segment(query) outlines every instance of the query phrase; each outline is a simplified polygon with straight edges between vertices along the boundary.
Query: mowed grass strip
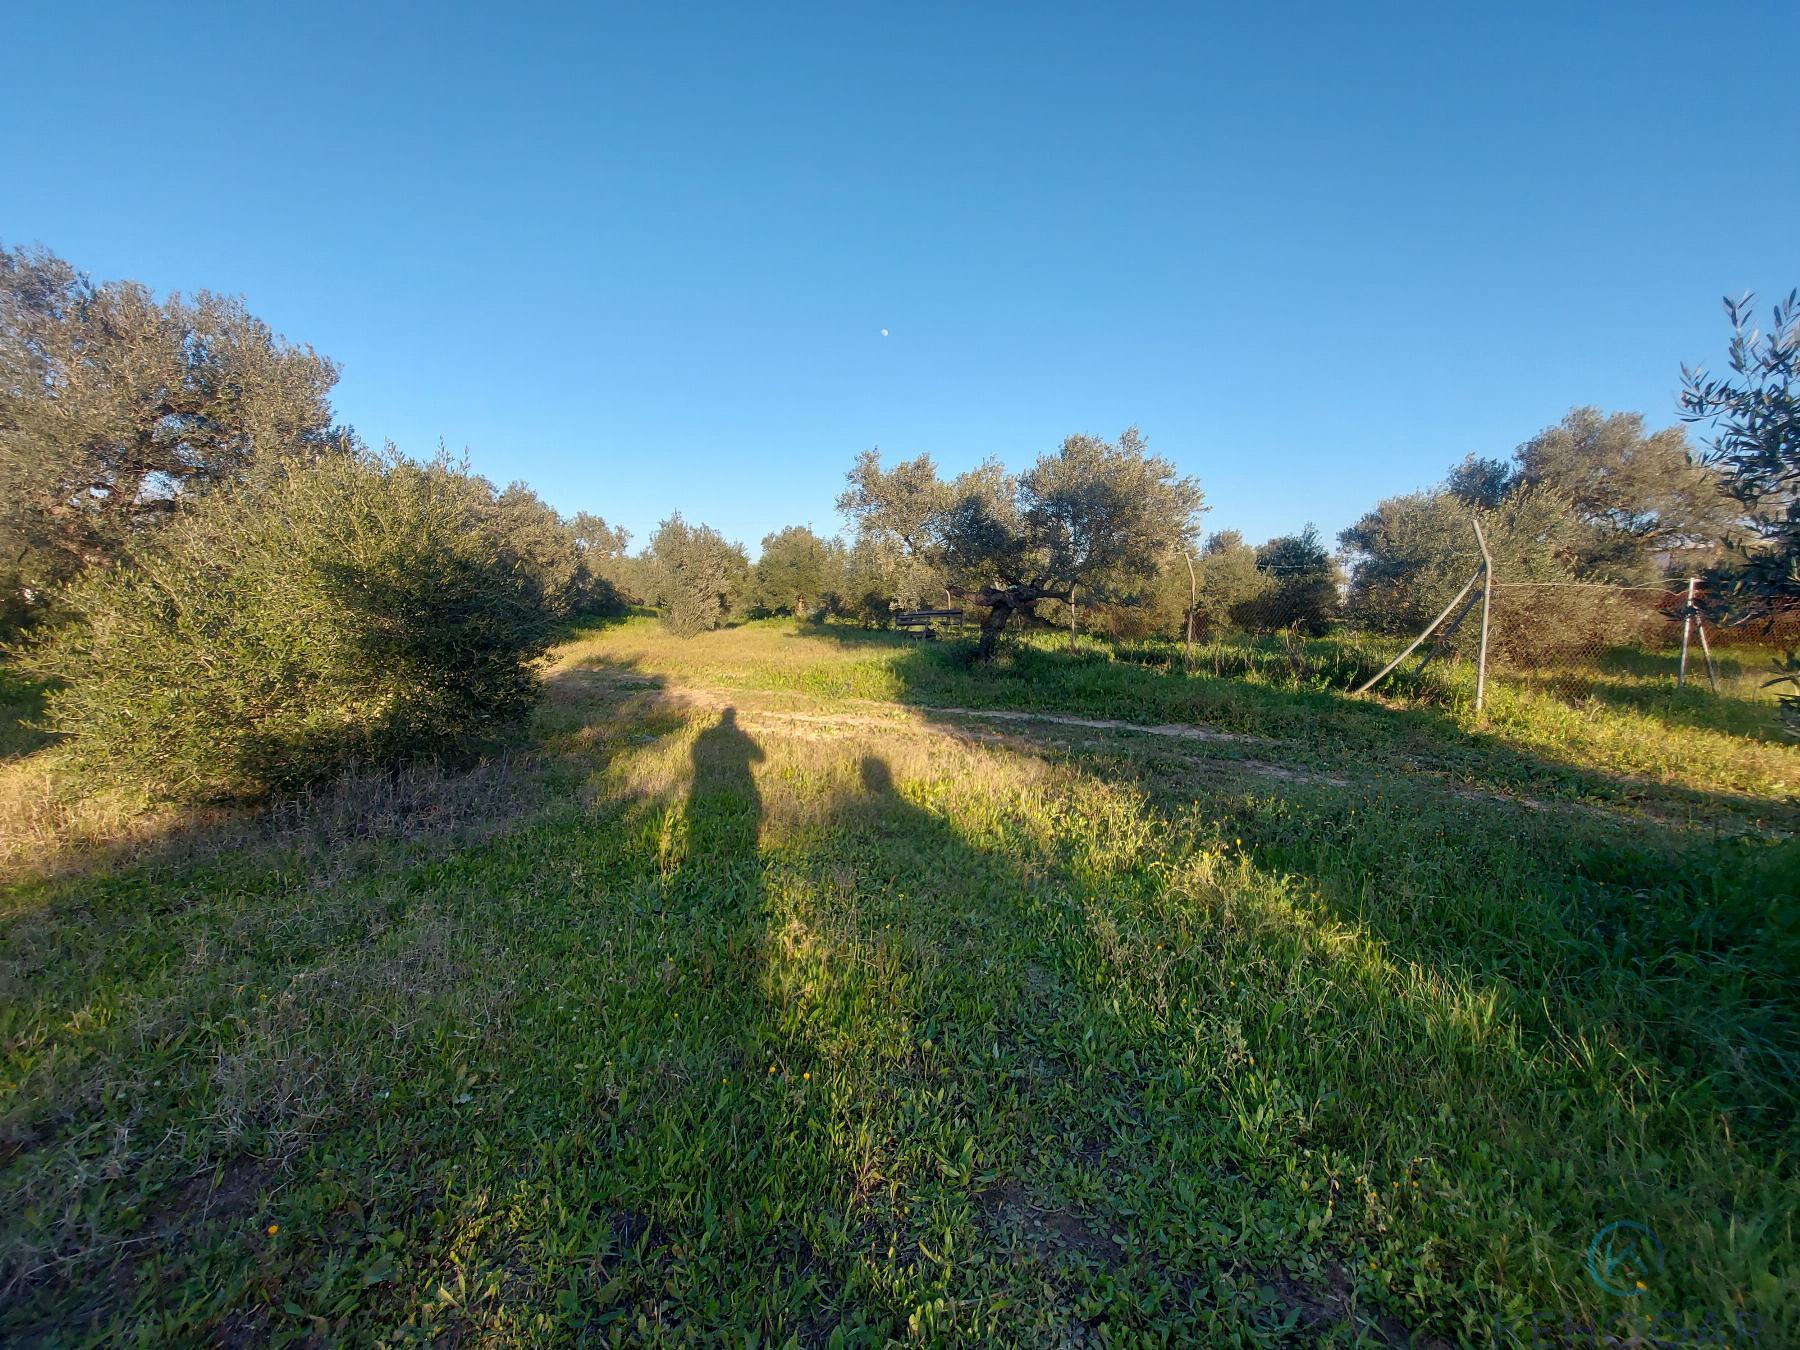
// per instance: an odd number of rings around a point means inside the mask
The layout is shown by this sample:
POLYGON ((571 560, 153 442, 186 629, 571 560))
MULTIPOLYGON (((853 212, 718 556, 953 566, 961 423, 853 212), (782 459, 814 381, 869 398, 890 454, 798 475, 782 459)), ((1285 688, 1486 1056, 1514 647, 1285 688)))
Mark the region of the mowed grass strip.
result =
MULTIPOLYGON (((856 725, 843 734, 679 695, 680 686, 803 689, 814 661, 822 716, 846 698, 982 690, 1002 704, 1011 673, 968 672, 912 649, 756 628, 682 644, 633 625, 566 646, 546 697, 532 762, 474 796, 451 779, 371 833, 345 802, 314 804, 330 828, 251 831, 225 845, 29 875, 3 897, 0 1330, 10 1337, 611 1340, 1074 1341, 1091 1336, 1252 1344, 1528 1341, 1547 1324, 1747 1329, 1778 1345, 1794 1333, 1796 873, 1792 842, 1703 824, 1779 818, 1784 804, 1680 783, 1694 822, 1546 812, 1396 772, 1415 743, 1475 781, 1606 782, 1607 765, 1565 765, 1434 710, 1333 703, 1330 694, 1180 678, 1183 694, 1241 708, 1236 730, 1293 742, 1298 761, 1340 765, 1393 726, 1387 749, 1342 784, 1281 780, 1141 738, 1115 737, 1074 752, 856 725), (1585 1266, 1593 1234, 1618 1218, 1654 1229, 1667 1264, 1629 1301, 1601 1290, 1585 1266)), ((1691 728, 1659 723, 1673 764, 1691 728)), ((1148 707, 1158 672, 1124 667, 1148 707)))

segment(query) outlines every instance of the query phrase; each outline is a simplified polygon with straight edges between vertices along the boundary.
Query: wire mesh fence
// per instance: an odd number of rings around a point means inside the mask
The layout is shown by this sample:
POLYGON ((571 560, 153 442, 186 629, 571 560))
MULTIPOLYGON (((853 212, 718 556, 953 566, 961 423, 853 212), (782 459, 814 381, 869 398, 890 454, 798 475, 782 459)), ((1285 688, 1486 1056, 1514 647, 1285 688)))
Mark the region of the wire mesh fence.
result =
POLYGON ((1603 698, 1627 686, 1686 684, 1691 678, 1716 691, 1718 678, 1697 583, 1636 586, 1578 582, 1511 582, 1496 577, 1490 621, 1489 662, 1494 676, 1568 700, 1603 698))
MULTIPOLYGON (((1669 714, 1671 697, 1707 725, 1734 724, 1761 735, 1776 723, 1777 696, 1766 687, 1781 651, 1800 645, 1800 609, 1734 623, 1726 595, 1710 595, 1701 580, 1681 577, 1644 584, 1619 584, 1530 575, 1531 566, 1492 561, 1483 548, 1452 549, 1392 570, 1360 567, 1348 578, 1338 561, 1323 557, 1302 567, 1268 567, 1247 548, 1242 557, 1211 555, 1169 570, 1150 587, 1118 599, 1046 600, 1018 614, 1008 630, 1008 646, 1029 646, 1289 688, 1365 692, 1481 706, 1495 692, 1669 714), (1730 702, 1705 713, 1685 701, 1712 696, 1730 702)), ((964 605, 958 623, 979 625, 982 611, 964 605)))
MULTIPOLYGON (((1757 694, 1769 674, 1771 653, 1800 636, 1800 621, 1731 624, 1720 621, 1726 607, 1696 578, 1641 585, 1563 580, 1511 580, 1496 574, 1490 587, 1479 569, 1437 620, 1414 631, 1417 648, 1390 625, 1384 632, 1393 652, 1407 658, 1393 661, 1392 677, 1401 681, 1437 660, 1443 668, 1475 667, 1479 684, 1544 695, 1569 704, 1594 702, 1641 708, 1669 694, 1685 690, 1773 703, 1757 694)), ((1366 689, 1378 681, 1373 676, 1357 687, 1366 689)))
MULTIPOLYGON (((1599 704, 1647 710, 1675 695, 1743 700, 1748 721, 1772 720, 1776 698, 1763 687, 1781 650, 1800 645, 1800 611, 1738 623, 1728 621, 1726 597, 1709 595, 1702 582, 1679 579, 1643 585, 1496 579, 1488 595, 1477 556, 1475 569, 1464 572, 1465 558, 1426 583, 1410 577, 1395 592, 1361 596, 1303 586, 1267 585, 1244 603, 1178 607, 1163 613, 1141 607, 1081 606, 1079 628, 1102 639, 1113 659, 1274 685, 1350 691, 1379 686, 1385 694, 1475 700, 1486 608, 1486 694, 1500 690, 1549 698, 1570 705, 1599 704)), ((1047 606, 1036 642, 1060 647, 1068 643, 1068 608, 1047 606)))
POLYGON ((1630 708, 1648 706, 1650 700, 1680 690, 1774 707, 1775 698, 1767 689, 1776 655, 1800 642, 1800 611, 1732 621, 1728 597, 1710 595, 1700 579, 1653 586, 1514 582, 1495 579, 1490 669, 1494 678, 1571 703, 1595 702, 1630 708))

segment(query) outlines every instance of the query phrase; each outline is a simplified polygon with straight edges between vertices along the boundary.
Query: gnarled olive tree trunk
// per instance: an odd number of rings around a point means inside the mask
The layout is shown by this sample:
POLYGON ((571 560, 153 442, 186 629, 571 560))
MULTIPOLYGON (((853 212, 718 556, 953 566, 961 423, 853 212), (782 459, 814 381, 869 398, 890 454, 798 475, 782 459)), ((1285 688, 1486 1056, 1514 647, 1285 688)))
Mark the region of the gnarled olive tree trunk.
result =
POLYGON ((991 661, 1001 633, 1017 611, 1044 599, 1068 601, 1073 593, 1070 589, 1056 589, 1034 584, 1021 584, 1006 587, 984 586, 976 590, 952 587, 947 589, 959 598, 973 602, 986 608, 988 612, 981 625, 978 653, 983 662, 991 661))

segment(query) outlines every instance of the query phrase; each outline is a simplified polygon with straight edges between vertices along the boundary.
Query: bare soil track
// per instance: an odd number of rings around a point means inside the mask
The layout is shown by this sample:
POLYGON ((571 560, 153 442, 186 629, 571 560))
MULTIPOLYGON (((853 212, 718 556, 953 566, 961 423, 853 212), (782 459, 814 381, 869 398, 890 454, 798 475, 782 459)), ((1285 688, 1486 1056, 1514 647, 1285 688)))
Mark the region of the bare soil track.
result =
MULTIPOLYGON (((675 707, 718 709, 733 707, 745 724, 816 739, 879 735, 935 736, 966 743, 997 745, 1029 752, 1134 752, 1131 742, 1145 737, 1161 743, 1159 757, 1176 760, 1209 780, 1241 776, 1265 780, 1346 789, 1374 781, 1379 775, 1323 770, 1280 760, 1308 758, 1298 743, 1195 725, 1138 722, 1046 712, 846 699, 823 701, 804 694, 657 682, 577 668, 560 674, 555 679, 626 692, 657 690, 659 701, 675 707), (1002 723, 1006 731, 985 724, 1002 723)), ((1420 765, 1407 773, 1408 782, 1443 794, 1536 812, 1547 811, 1626 819, 1649 819, 1678 830, 1687 824, 1640 802, 1628 808, 1589 802, 1547 800, 1460 783, 1435 767, 1420 765)))

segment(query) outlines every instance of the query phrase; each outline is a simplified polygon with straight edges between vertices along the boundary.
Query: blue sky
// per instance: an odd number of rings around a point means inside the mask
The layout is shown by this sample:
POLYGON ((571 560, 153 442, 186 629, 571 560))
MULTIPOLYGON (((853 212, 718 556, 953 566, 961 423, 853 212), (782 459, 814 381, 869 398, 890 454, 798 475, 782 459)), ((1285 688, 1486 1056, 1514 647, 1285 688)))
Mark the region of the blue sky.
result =
POLYGON ((1720 296, 1800 285, 1800 167, 1789 128, 1800 5, 1065 6, 951 5, 470 7, 53 5, 39 0, 8 17, 0 241, 45 243, 97 277, 240 293, 280 330, 343 363, 337 410, 369 439, 427 454, 441 437, 496 481, 524 478, 562 510, 594 509, 640 536, 676 507, 749 543, 789 522, 835 530, 834 498, 855 452, 931 453, 953 470, 993 453, 1020 467, 1074 430, 1111 434, 1134 422, 1208 490, 1209 525, 1261 538, 1313 521, 1333 533, 1382 496, 1430 483, 1465 452, 1502 453, 1579 402, 1672 422, 1681 361, 1718 360, 1725 342, 1720 296))

